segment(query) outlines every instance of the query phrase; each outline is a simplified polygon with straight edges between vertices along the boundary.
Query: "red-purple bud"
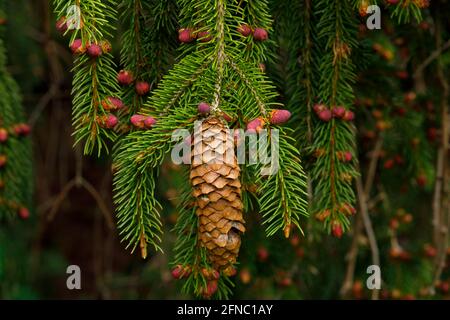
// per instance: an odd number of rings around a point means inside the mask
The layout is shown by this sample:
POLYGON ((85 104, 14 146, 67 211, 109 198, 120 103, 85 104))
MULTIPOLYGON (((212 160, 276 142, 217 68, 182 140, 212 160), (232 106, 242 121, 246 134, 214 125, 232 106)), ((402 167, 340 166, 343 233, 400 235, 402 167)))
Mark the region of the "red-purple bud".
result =
POLYGON ((209 104, 204 102, 200 102, 202 103, 199 103, 198 108, 198 112, 201 114, 208 114, 210 112, 210 108, 211 109, 209 104))
POLYGON ((325 122, 327 122, 331 120, 332 116, 332 114, 330 110, 329 109, 325 109, 321 111, 318 114, 319 119, 325 122))
POLYGON ((342 118, 344 115, 346 110, 345 108, 341 106, 338 106, 333 108, 333 116, 336 118, 342 118))
POLYGON ((149 116, 147 117, 146 117, 144 121, 144 125, 146 128, 150 128, 154 125, 156 124, 156 119, 152 118, 154 117, 149 116))
POLYGON ((352 153, 349 151, 345 151, 344 154, 344 161, 346 162, 350 162, 352 159, 352 153))
POLYGON ((90 57, 95 58, 96 58, 102 55, 103 54, 102 49, 100 45, 93 43, 95 44, 90 44, 87 49, 87 53, 90 57))
POLYGON ((121 99, 114 97, 108 97, 102 101, 102 105, 105 110, 118 110, 123 108, 124 106, 124 105, 121 99))
POLYGON ((239 26, 237 30, 237 31, 245 37, 247 37, 252 34, 252 29, 249 25, 245 24, 239 26))
POLYGON ((136 92, 138 95, 143 96, 149 93, 150 89, 150 85, 148 82, 142 81, 140 81, 136 83, 135 88, 136 92))
POLYGON ((31 128, 28 124, 22 123, 15 125, 13 129, 15 134, 19 136, 27 136, 31 132, 31 128))
POLYGON ((181 279, 183 275, 184 271, 182 266, 181 265, 177 265, 171 272, 172 275, 174 279, 181 279))
POLYGON ((8 135, 9 137, 8 131, 4 128, 0 128, 0 143, 3 143, 7 141, 8 139, 8 135))
POLYGON ((251 133, 257 133, 264 128, 264 120, 261 118, 259 117, 251 121, 247 124, 247 131, 251 133))
POLYGON ((353 121, 355 116, 353 112, 349 110, 346 110, 342 118, 343 120, 348 121, 353 121))
POLYGON ((28 219, 30 215, 30 213, 28 209, 24 207, 23 207, 19 208, 19 209, 17 213, 20 218, 24 220, 28 219))
POLYGON ((119 84, 123 86, 127 86, 131 84, 134 80, 133 75, 130 71, 125 70, 121 70, 118 74, 117 79, 119 84))
POLYGON ((209 31, 200 31, 199 33, 198 31, 197 38, 202 42, 208 42, 212 40, 212 37, 209 31))
POLYGON ((291 117, 291 113, 287 110, 272 110, 271 113, 270 122, 273 124, 278 125, 286 123, 290 118, 291 117))
POLYGON ((73 54, 78 54, 76 55, 82 54, 86 52, 86 50, 85 45, 84 47, 81 39, 75 39, 70 46, 70 48, 73 54))
POLYGON ((315 112, 317 114, 326 109, 328 108, 323 104, 315 104, 313 107, 313 109, 315 112))
POLYGON ((115 127, 118 123, 118 121, 117 117, 111 114, 108 114, 105 121, 105 127, 109 129, 111 129, 115 127))
POLYGON ((67 24, 67 20, 65 16, 64 16, 59 19, 58 19, 56 23, 56 27, 57 31, 63 34, 67 31, 68 27, 67 24))
POLYGON ((143 115, 136 114, 132 116, 131 115, 130 121, 132 124, 134 126, 138 128, 144 128, 145 126, 144 122, 145 122, 146 117, 143 115))
POLYGON ((205 289, 204 293, 204 297, 206 298, 210 298, 212 296, 217 292, 218 288, 218 284, 217 280, 210 280, 212 281, 208 281, 207 286, 205 289))
POLYGON ((256 41, 264 41, 268 39, 268 33, 265 29, 261 28, 256 28, 253 33, 253 36, 256 41))
POLYGON ((195 37, 192 30, 189 28, 183 28, 179 30, 179 35, 178 37, 180 42, 184 43, 188 43, 192 42, 195 38, 195 37))
POLYGON ((336 221, 332 222, 332 234, 337 238, 341 238, 343 234, 343 230, 341 225, 340 222, 336 221))

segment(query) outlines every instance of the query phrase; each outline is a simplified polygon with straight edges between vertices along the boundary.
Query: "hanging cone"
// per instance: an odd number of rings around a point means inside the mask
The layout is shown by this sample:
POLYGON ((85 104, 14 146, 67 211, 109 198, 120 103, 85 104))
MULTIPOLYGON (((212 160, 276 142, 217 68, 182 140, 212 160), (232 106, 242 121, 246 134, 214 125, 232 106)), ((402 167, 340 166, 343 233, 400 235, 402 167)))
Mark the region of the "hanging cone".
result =
POLYGON ((199 220, 199 240, 202 246, 207 249, 209 259, 214 269, 223 270, 236 262, 241 242, 240 234, 245 232, 242 210, 240 172, 234 149, 233 136, 223 122, 217 118, 211 117, 206 119, 194 134, 194 140, 190 178, 193 189, 193 195, 196 199, 197 213, 199 220))

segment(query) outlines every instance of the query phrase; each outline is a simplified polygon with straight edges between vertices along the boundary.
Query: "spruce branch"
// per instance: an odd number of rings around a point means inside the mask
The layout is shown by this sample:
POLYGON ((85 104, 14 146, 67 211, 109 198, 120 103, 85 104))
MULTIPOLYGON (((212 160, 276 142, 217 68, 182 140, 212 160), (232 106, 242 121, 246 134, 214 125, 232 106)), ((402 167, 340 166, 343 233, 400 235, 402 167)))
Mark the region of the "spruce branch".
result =
MULTIPOLYGON (((172 141, 172 132, 176 129, 193 130, 194 121, 204 118, 198 107, 201 102, 211 106, 209 119, 224 126, 238 127, 256 118, 264 119, 267 127, 274 128, 270 123, 277 96, 273 86, 257 65, 266 58, 263 53, 257 52, 250 55, 244 49, 243 36, 236 31, 243 21, 239 15, 248 10, 261 11, 260 21, 253 21, 267 26, 270 22, 263 12, 267 10, 266 1, 245 3, 245 10, 235 1, 215 0, 214 5, 194 4, 186 0, 180 0, 179 5, 181 12, 181 26, 185 42, 182 46, 180 60, 162 80, 138 113, 143 116, 157 118, 156 123, 148 130, 137 130, 128 134, 121 143, 115 158, 115 174, 114 185, 119 229, 123 239, 133 249, 140 245, 146 254, 147 243, 159 250, 161 228, 159 213, 160 207, 154 196, 158 168, 166 155, 178 141, 172 141), (195 38, 201 32, 207 32, 208 37, 195 38), (227 114, 232 119, 225 125, 224 119, 227 114), (148 221, 148 228, 142 228, 143 220, 148 221)), ((183 289, 205 297, 228 297, 230 292, 230 277, 233 268, 220 269, 220 278, 213 280, 207 275, 213 267, 208 250, 199 239, 200 225, 196 197, 192 208, 192 190, 188 191, 179 209, 180 214, 175 231, 179 234, 175 247, 174 274, 180 278, 187 278, 183 289)), ((260 203, 261 211, 268 225, 267 229, 270 236, 282 228, 288 236, 293 224, 300 229, 300 217, 307 215, 305 195, 306 178, 301 165, 298 150, 292 146, 294 141, 287 136, 293 132, 281 129, 280 149, 281 159, 281 171, 266 181, 262 190, 266 196, 281 193, 282 207, 273 207, 269 201, 260 203)), ((265 48, 265 43, 247 39, 254 42, 256 47, 265 48)), ((248 174, 252 169, 241 168, 243 176, 248 174)), ((234 172, 240 171, 233 167, 234 172)))
POLYGON ((6 69, 6 54, 4 44, 2 39, 0 39, 0 221, 12 219, 18 216, 23 219, 27 219, 30 213, 31 200, 32 194, 32 184, 31 143, 26 137, 29 133, 30 127, 25 122, 25 118, 18 86, 6 69))
POLYGON ((116 19, 117 13, 116 8, 117 4, 115 0, 96 0, 70 1, 54 0, 55 10, 58 16, 58 21, 66 21, 66 29, 65 34, 71 33, 70 40, 71 49, 76 54, 73 71, 74 75, 72 88, 73 102, 73 121, 75 145, 84 140, 84 154, 92 154, 96 149, 98 157, 104 149, 108 153, 108 141, 114 141, 116 136, 113 130, 116 120, 112 119, 113 115, 108 112, 102 103, 105 99, 116 96, 119 90, 116 78, 115 65, 110 50, 110 44, 107 39, 112 37, 113 28, 112 24, 116 19), (77 7, 75 17, 65 17, 73 6, 77 7), (67 23, 73 19, 78 20, 77 26, 73 27, 67 23), (95 51, 89 52, 91 46, 96 46, 95 51), (111 122, 107 123, 109 118, 111 122))
MULTIPOLYGON (((355 156, 354 125, 341 119, 332 118, 327 122, 318 122, 314 133, 313 150, 321 150, 311 174, 313 179, 315 198, 315 211, 319 213, 318 218, 324 221, 328 232, 332 232, 339 237, 349 226, 348 216, 355 201, 355 196, 352 187, 352 179, 357 175, 354 165, 355 160, 345 163, 337 157, 339 153, 348 152, 355 156)), ((318 3, 317 11, 322 14, 317 28, 319 30, 318 38, 323 40, 326 44, 324 48, 325 52, 320 62, 320 84, 318 88, 319 101, 327 106, 331 111, 338 106, 343 106, 347 110, 351 109, 353 101, 353 94, 352 85, 355 78, 354 67, 350 59, 351 49, 355 47, 354 33, 356 28, 356 24, 352 17, 352 10, 347 2, 335 1, 331 4, 325 0, 318 3)))

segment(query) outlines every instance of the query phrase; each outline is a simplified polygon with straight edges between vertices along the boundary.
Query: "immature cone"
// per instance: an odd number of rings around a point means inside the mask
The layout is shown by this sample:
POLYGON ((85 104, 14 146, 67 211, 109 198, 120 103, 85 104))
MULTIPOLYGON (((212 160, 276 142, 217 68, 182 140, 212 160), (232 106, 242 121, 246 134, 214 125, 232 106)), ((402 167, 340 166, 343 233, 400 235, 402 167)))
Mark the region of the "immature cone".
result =
POLYGON ((240 171, 233 145, 233 135, 229 133, 225 124, 219 119, 215 117, 210 117, 203 122, 201 128, 195 133, 190 177, 193 188, 193 195, 196 199, 197 213, 200 222, 199 229, 199 240, 201 245, 207 249, 208 257, 213 268, 218 271, 227 270, 236 262, 241 242, 240 236, 245 230, 242 212, 243 207, 241 199, 241 184, 239 179, 240 171))

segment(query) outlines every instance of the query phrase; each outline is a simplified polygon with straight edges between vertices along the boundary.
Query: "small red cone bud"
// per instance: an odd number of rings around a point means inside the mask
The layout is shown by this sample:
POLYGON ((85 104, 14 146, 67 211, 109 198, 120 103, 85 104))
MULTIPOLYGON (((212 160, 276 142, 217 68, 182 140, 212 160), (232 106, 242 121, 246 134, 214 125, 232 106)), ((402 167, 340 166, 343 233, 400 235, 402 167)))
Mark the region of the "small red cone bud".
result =
POLYGON ((67 20, 65 16, 64 16, 59 19, 58 19, 56 23, 56 27, 57 31, 63 34, 67 31, 68 27, 67 24, 67 20))
POLYGON ((443 283, 442 281, 439 287, 440 291, 445 294, 447 294, 448 293, 450 289, 450 285, 448 281, 444 281, 443 283))
POLYGON ((130 71, 125 70, 121 70, 118 74, 117 79, 119 84, 123 86, 127 86, 131 84, 134 80, 133 75, 130 71))
POLYGON ((400 0, 387 0, 387 3, 392 5, 396 5, 399 1, 400 0))
POLYGON ((192 270, 191 266, 188 265, 183 268, 182 277, 185 278, 189 277, 190 273, 191 275, 192 270))
POLYGON ((426 256, 430 258, 434 258, 437 254, 437 249, 431 245, 430 244, 426 244, 425 246, 424 244, 424 252, 426 256))
POLYGON ((261 118, 259 117, 251 121, 247 124, 247 131, 253 133, 257 133, 263 129, 264 125, 264 120, 261 118))
POLYGON ((183 267, 181 265, 177 265, 171 272, 173 278, 176 279, 181 279, 185 273, 183 267))
POLYGON ((344 161, 346 162, 350 162, 352 159, 352 153, 349 151, 345 151, 344 154, 344 161))
POLYGON ((223 270, 223 274, 228 277, 236 276, 237 272, 236 268, 232 267, 233 266, 229 266, 223 270))
POLYGON ((283 124, 287 122, 291 116, 291 113, 287 110, 273 110, 271 111, 270 122, 273 124, 278 125, 283 124))
POLYGON ((427 183, 427 177, 425 175, 421 174, 422 175, 419 175, 416 179, 417 184, 421 187, 424 187, 427 183))
POLYGON ((397 230, 399 226, 400 225, 398 220, 394 218, 392 218, 389 223, 389 225, 390 229, 395 230, 397 230))
POLYGON ((207 268, 202 268, 200 271, 200 272, 206 279, 210 279, 211 277, 211 273, 209 269, 207 268))
POLYGON ((81 39, 75 39, 70 46, 70 48, 73 54, 77 54, 78 55, 82 54, 86 52, 86 50, 85 45, 84 47, 81 39))
POLYGON ((404 100, 406 103, 410 103, 414 101, 415 100, 417 96, 416 93, 411 91, 411 92, 406 93, 404 96, 404 100))
POLYGON ((313 110, 314 110, 316 114, 318 114, 322 111, 327 109, 327 107, 323 104, 316 104, 313 106, 313 110))
POLYGON ((338 106, 333 108, 333 116, 336 118, 342 118, 344 115, 346 111, 346 109, 345 108, 341 106, 338 106))
POLYGON ((95 58, 96 58, 102 55, 103 54, 102 49, 99 44, 90 44, 87 49, 87 53, 90 57, 95 58))
POLYGON ((340 209, 340 213, 341 212, 345 214, 350 216, 356 214, 356 209, 352 206, 346 203, 342 204, 342 205, 340 209))
POLYGON ((266 65, 263 63, 259 63, 259 65, 258 65, 261 72, 265 72, 266 70, 266 65))
POLYGON ((346 110, 342 118, 343 120, 348 121, 353 121, 354 119, 354 113, 352 111, 348 110, 346 110))
POLYGON ((230 122, 234 120, 227 114, 223 112, 222 111, 222 116, 225 121, 230 122))
POLYGON ((5 143, 8 139, 8 135, 9 137, 8 131, 4 128, 0 128, 0 143, 5 143))
POLYGON ((257 253, 257 254, 259 261, 264 262, 268 260, 269 254, 268 250, 264 247, 259 247, 257 253))
POLYGON ((385 161, 383 167, 386 169, 390 169, 394 166, 395 162, 393 159, 389 159, 385 161))
POLYGON ((19 208, 18 212, 17 212, 19 217, 24 220, 28 219, 30 215, 30 213, 28 209, 24 207, 20 207, 22 208, 19 208))
POLYGON ((290 238, 289 242, 290 240, 291 245, 295 247, 299 245, 300 243, 300 239, 298 235, 294 235, 290 238))
POLYGON ((329 209, 326 209, 326 210, 319 212, 315 215, 315 218, 320 221, 323 222, 326 218, 330 216, 331 213, 329 209))
POLYGON ((150 85, 148 82, 142 81, 140 81, 136 83, 135 88, 137 94, 143 96, 148 94, 150 90, 150 85))
POLYGON ((22 123, 21 125, 20 123, 20 128, 21 134, 22 136, 26 136, 30 134, 31 130, 31 128, 28 124, 22 123))
POLYGON ((156 119, 152 118, 154 117, 149 116, 145 118, 144 123, 145 128, 151 128, 155 123, 156 125, 156 119))
POLYGON ((265 29, 261 28, 256 28, 253 33, 253 36, 256 41, 264 41, 268 39, 268 33, 265 29))
POLYGON ((201 114, 207 114, 209 113, 211 108, 210 109, 210 105, 204 102, 200 102, 202 103, 199 103, 198 108, 198 112, 201 114))
POLYGON ((145 127, 145 124, 144 124, 146 117, 142 115, 136 114, 132 116, 131 115, 130 121, 134 127, 141 128, 141 129, 145 127))
POLYGON ((220 278, 220 273, 216 270, 212 270, 211 274, 212 278, 212 279, 217 280, 220 278))
POLYGON ((102 105, 105 110, 118 110, 123 108, 124 106, 124 105, 121 99, 114 97, 108 97, 102 101, 102 105))
POLYGON ((199 33, 198 31, 197 38, 202 42, 208 42, 212 40, 212 37, 209 31, 200 31, 199 33))
POLYGON ((192 42, 195 38, 193 31, 189 28, 183 28, 179 30, 178 40, 183 43, 188 43, 192 42))
POLYGON ((239 26, 237 30, 239 33, 245 37, 247 37, 252 34, 252 29, 249 25, 245 24, 244 24, 240 26, 239 26))
POLYGON ((288 287, 292 285, 292 278, 286 276, 279 280, 279 285, 282 287, 288 287))
POLYGON ((205 298, 209 298, 211 297, 217 292, 218 288, 218 284, 217 280, 212 280, 207 283, 207 286, 204 292, 204 296, 205 298))
POLYGON ((327 122, 331 120, 332 116, 332 114, 330 110, 329 109, 325 109, 321 111, 318 114, 319 119, 325 122, 327 122))
POLYGON ((100 43, 100 46, 102 50, 102 52, 106 54, 106 53, 110 53, 112 50, 112 46, 110 42, 106 40, 102 40, 100 43))
POLYGON ((333 222, 332 223, 332 232, 333 236, 337 238, 341 238, 343 234, 343 230, 341 225, 340 222, 336 221, 335 221, 333 222))
POLYGON ((2 168, 6 165, 7 161, 7 156, 3 154, 0 154, 0 168, 2 168))
POLYGON ((106 128, 111 129, 115 127, 118 123, 118 118, 115 116, 111 114, 110 114, 106 116, 105 126, 106 128))

